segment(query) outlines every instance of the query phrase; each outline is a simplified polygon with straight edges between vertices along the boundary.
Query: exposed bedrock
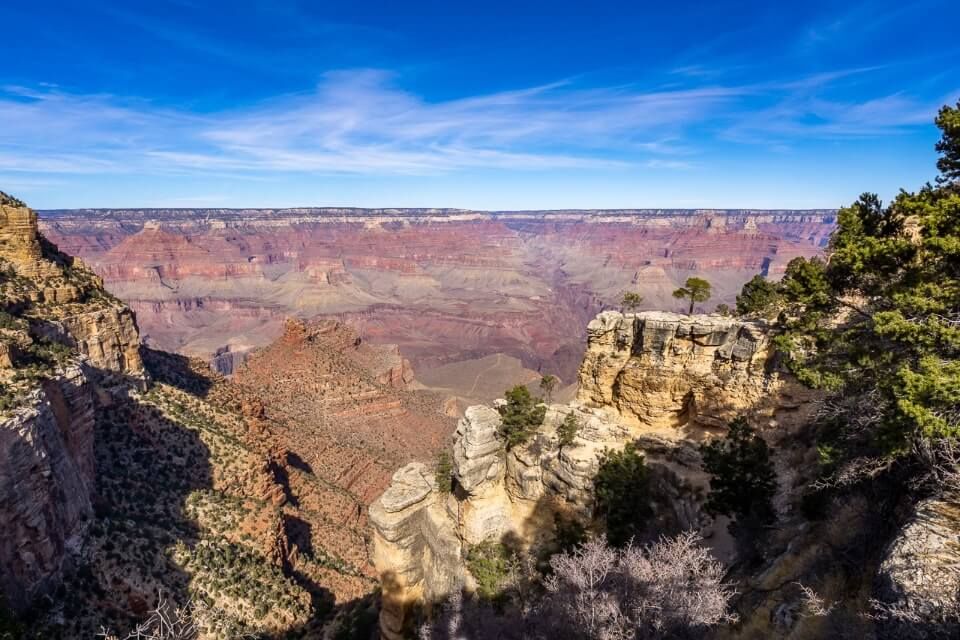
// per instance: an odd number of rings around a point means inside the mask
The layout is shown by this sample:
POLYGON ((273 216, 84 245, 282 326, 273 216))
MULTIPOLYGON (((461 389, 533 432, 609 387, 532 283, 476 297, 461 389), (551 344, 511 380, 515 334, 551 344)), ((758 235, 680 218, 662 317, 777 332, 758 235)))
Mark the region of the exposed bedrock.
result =
POLYGON ((70 366, 60 378, 48 382, 31 394, 20 410, 0 423, 0 519, 3 523, 3 534, 0 538, 0 590, 6 602, 15 609, 25 608, 40 594, 56 586, 64 560, 73 546, 79 543, 86 524, 92 516, 91 497, 94 480, 94 403, 91 383, 82 366, 70 366))
POLYGON ((761 324, 715 315, 690 316, 663 312, 644 312, 626 315, 611 311, 602 313, 589 324, 587 347, 579 376, 578 401, 586 405, 605 409, 619 420, 647 431, 655 431, 669 437, 687 437, 694 428, 724 427, 737 414, 770 415, 791 402, 782 396, 784 381, 769 365, 771 351, 765 327, 761 324))

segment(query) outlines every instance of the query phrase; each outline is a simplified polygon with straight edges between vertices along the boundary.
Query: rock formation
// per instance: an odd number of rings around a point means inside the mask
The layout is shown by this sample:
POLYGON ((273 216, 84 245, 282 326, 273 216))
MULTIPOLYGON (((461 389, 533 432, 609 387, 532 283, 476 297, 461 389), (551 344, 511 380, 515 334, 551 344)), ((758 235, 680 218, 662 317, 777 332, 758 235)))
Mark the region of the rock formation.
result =
POLYGON ((943 494, 926 499, 915 506, 914 513, 889 546, 879 569, 879 587, 884 600, 888 605, 927 620, 940 618, 950 611, 954 617, 959 616, 957 597, 960 592, 960 492, 947 490, 943 494))
POLYGON ((36 276, 40 274, 43 264, 38 229, 38 218, 36 212, 17 201, 5 195, 0 202, 0 257, 10 262, 24 276, 36 276))
POLYGON ((585 405, 615 410, 615 419, 652 431, 683 438, 694 427, 724 427, 734 416, 763 409, 780 379, 767 371, 769 347, 765 328, 755 323, 719 316, 690 316, 660 312, 621 315, 616 312, 603 312, 588 325, 588 345, 580 372, 578 400, 585 405))
POLYGON ((506 541, 536 550, 552 540, 557 514, 589 522, 593 505, 592 486, 602 452, 634 443, 645 453, 652 478, 658 531, 664 532, 698 528, 723 548, 725 531, 702 512, 701 503, 706 484, 695 442, 739 413, 749 413, 774 425, 799 420, 784 382, 766 366, 770 353, 762 326, 719 316, 685 316, 654 312, 623 315, 606 311, 590 323, 577 400, 568 405, 548 405, 543 424, 530 441, 507 452, 497 433, 501 417, 493 407, 468 407, 455 432, 452 455, 454 491, 446 495, 438 490, 432 471, 417 462, 397 471, 388 490, 369 509, 374 529, 373 560, 383 581, 382 632, 386 638, 400 638, 413 605, 437 600, 472 580, 463 563, 467 548, 487 540, 506 541), (570 412, 582 424, 574 443, 560 449, 557 428, 570 412))

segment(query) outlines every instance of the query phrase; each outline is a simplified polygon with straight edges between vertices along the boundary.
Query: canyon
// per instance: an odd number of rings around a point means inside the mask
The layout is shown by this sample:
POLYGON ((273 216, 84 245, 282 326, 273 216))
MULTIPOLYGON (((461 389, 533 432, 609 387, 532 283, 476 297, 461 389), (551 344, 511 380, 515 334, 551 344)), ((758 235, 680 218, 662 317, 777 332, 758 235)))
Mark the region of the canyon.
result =
POLYGON ((536 211, 485 212, 450 209, 107 209, 41 211, 42 231, 66 252, 82 257, 104 280, 106 288, 136 311, 144 340, 153 347, 206 359, 220 372, 230 375, 250 351, 281 336, 285 317, 338 319, 352 326, 364 341, 396 345, 423 380, 440 381, 447 392, 462 399, 461 405, 492 400, 505 386, 532 381, 539 372, 558 375, 565 386, 574 383, 585 341, 584 326, 602 309, 616 307, 624 291, 638 291, 644 298, 643 309, 680 309, 670 293, 690 275, 704 275, 714 286, 713 298, 698 310, 711 311, 717 303, 731 303, 743 283, 758 272, 777 279, 792 257, 816 255, 824 249, 835 221, 835 211, 672 210, 536 211))

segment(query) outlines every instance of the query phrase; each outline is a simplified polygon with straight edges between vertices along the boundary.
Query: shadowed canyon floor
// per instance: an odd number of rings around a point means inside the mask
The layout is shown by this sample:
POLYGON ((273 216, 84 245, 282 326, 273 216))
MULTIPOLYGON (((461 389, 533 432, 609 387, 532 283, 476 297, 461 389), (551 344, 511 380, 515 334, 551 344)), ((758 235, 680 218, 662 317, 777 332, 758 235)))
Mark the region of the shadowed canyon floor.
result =
POLYGON ((506 382, 523 382, 535 372, 558 374, 566 384, 573 381, 583 350, 584 326, 601 308, 614 306, 624 290, 638 290, 645 298, 643 308, 672 309, 680 304, 669 294, 690 275, 704 275, 714 284, 714 296, 703 310, 731 300, 742 284, 759 271, 777 277, 792 257, 820 252, 834 224, 834 211, 596 211, 478 212, 443 209, 392 210, 328 209, 185 210, 51 210, 41 214, 43 232, 66 251, 83 257, 104 278, 107 288, 136 310, 144 336, 153 346, 211 360, 220 371, 230 374, 251 348, 264 345, 281 334, 284 317, 333 316, 354 326, 365 341, 397 345, 424 379, 448 378, 443 387, 460 396, 478 398, 471 374, 475 360, 500 353, 518 359, 526 371, 513 371, 506 382), (447 365, 464 362, 464 372, 454 373, 447 365))

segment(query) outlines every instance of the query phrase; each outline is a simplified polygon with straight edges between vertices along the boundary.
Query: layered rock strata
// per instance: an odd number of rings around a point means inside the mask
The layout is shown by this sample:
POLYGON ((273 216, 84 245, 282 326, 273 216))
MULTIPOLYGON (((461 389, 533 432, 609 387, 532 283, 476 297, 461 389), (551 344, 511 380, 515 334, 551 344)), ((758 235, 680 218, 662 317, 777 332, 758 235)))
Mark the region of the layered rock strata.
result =
POLYGON ((615 305, 625 290, 641 292, 650 308, 674 309, 682 306, 670 293, 692 275, 706 276, 714 286, 714 297, 701 311, 732 300, 744 282, 760 271, 775 280, 793 257, 818 254, 825 245, 835 217, 834 211, 660 210, 497 212, 431 209, 300 209, 79 210, 41 212, 43 228, 48 237, 68 252, 85 258, 106 281, 108 288, 137 311, 145 337, 156 347, 211 359, 224 373, 239 363, 215 355, 227 345, 233 353, 267 344, 282 333, 284 317, 331 315, 360 329, 365 340, 397 345, 418 371, 501 353, 520 359, 525 367, 559 375, 566 383, 573 382, 579 365, 586 323, 605 306, 615 305))
POLYGON ((781 383, 778 376, 766 370, 770 352, 766 330, 761 324, 720 316, 691 316, 661 312, 647 312, 625 315, 613 311, 602 313, 588 325, 588 344, 579 375, 578 402, 612 411, 616 419, 645 430, 681 437, 695 428, 722 427, 738 414, 773 409, 771 392, 781 383))
POLYGON ((104 292, 101 280, 79 262, 59 252, 39 235, 36 212, 0 192, 0 261, 5 270, 0 280, 0 306, 6 326, 0 332, 0 515, 7 527, 0 539, 0 594, 9 605, 20 610, 57 583, 63 563, 80 538, 92 514, 91 501, 95 475, 94 444, 94 407, 99 400, 109 402, 106 392, 120 382, 131 381, 142 387, 145 383, 138 331, 133 311, 104 292))

